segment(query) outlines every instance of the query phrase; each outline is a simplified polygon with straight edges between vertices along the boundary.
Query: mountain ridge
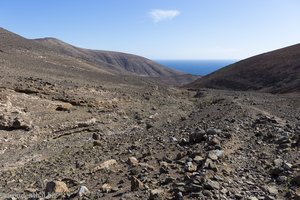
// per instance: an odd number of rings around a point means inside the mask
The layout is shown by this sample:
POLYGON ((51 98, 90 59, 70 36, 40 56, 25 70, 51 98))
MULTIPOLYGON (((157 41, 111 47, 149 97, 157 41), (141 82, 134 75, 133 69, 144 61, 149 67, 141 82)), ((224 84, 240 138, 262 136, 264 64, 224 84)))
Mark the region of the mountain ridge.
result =
MULTIPOLYGON (((177 85, 184 84, 191 80, 195 80, 197 76, 190 75, 186 78, 175 79, 176 76, 185 77, 183 72, 180 72, 176 70, 170 69, 151 60, 140 56, 119 52, 86 49, 77 47, 58 39, 49 37, 36 39, 28 39, 2 28, 0 30, 1 40, 0 49, 1 51, 10 53, 11 57, 7 58, 12 65, 21 67, 20 65, 27 63, 37 66, 40 61, 47 65, 54 64, 57 66, 64 65, 66 69, 67 65, 83 70, 89 68, 89 70, 94 70, 98 73, 109 74, 119 76, 123 75, 147 77, 152 78, 165 78, 172 79, 171 83, 177 85), (23 62, 20 60, 16 61, 12 57, 16 57, 25 61, 23 62)), ((46 71, 52 67, 46 67, 46 71)), ((41 66, 39 70, 43 69, 41 66)))
POLYGON ((125 70, 135 74, 136 75, 155 76, 159 76, 162 74, 165 76, 169 76, 180 75, 184 73, 171 69, 169 69, 152 61, 152 60, 139 56, 131 54, 120 52, 100 50, 97 50, 81 48, 71 45, 60 40, 55 38, 51 38, 44 38, 34 39, 34 40, 53 49, 65 54, 82 58, 90 61, 103 62, 114 66, 116 70, 122 71, 123 67, 125 70), (151 68, 147 71, 146 69, 142 70, 138 70, 144 67, 151 68), (131 64, 131 68, 127 66, 131 64))

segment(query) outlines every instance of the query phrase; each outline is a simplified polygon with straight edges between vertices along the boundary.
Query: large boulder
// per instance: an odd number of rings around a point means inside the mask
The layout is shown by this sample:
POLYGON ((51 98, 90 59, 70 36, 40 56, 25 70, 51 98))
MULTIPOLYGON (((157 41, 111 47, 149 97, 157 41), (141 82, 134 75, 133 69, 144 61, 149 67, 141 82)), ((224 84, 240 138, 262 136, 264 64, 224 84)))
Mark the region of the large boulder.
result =
POLYGON ((46 184, 45 195, 48 196, 50 194, 57 193, 61 194, 69 192, 69 190, 67 186, 64 182, 60 181, 51 181, 46 184))
POLYGON ((25 110, 18 107, 14 107, 10 102, 6 102, 5 104, 0 103, 0 130, 9 130, 7 131, 16 130, 23 130, 28 131, 32 129, 33 127, 32 122, 30 119, 30 118, 26 112, 23 111, 25 110))

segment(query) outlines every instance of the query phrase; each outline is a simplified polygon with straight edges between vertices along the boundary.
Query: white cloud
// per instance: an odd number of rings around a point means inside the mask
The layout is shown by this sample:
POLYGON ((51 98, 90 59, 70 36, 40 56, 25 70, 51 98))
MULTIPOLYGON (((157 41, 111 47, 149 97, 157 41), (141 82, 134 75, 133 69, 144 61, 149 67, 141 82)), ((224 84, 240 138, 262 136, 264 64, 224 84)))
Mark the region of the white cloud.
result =
POLYGON ((150 16, 153 20, 156 23, 167 20, 171 20, 177 16, 180 15, 180 11, 176 10, 167 10, 155 9, 149 12, 150 16))

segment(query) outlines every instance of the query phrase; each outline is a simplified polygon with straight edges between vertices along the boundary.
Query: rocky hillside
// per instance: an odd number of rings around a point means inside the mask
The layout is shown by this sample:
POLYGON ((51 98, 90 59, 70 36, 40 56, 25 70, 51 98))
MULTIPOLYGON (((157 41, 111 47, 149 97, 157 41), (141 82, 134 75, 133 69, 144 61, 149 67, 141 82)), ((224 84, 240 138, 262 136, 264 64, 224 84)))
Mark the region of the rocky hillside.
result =
POLYGON ((138 56, 124 53, 107 51, 93 50, 78 48, 63 42, 57 39, 53 38, 44 38, 40 39, 36 39, 37 42, 44 45, 53 51, 58 52, 61 54, 66 55, 73 57, 80 58, 80 59, 100 65, 104 63, 109 64, 109 68, 106 70, 113 69, 120 72, 127 73, 131 73, 136 75, 154 77, 166 77, 171 76, 182 75, 183 73, 178 71, 167 68, 155 62, 145 58, 138 56))
POLYGON ((276 93, 300 92, 300 44, 299 44, 274 51, 249 58, 228 66, 197 80, 194 82, 187 85, 187 87, 196 89, 205 87, 210 88, 240 90, 255 90, 276 93))
POLYGON ((12 70, 17 69, 18 72, 21 69, 25 71, 33 71, 36 73, 54 73, 56 74, 67 73, 71 76, 81 75, 82 71, 92 73, 96 76, 97 73, 99 76, 106 75, 120 76, 124 75, 131 76, 155 77, 156 79, 168 77, 171 81, 172 84, 179 85, 190 80, 194 80, 198 77, 190 75, 186 75, 186 78, 182 78, 184 74, 181 72, 167 68, 148 59, 139 56, 116 52, 93 50, 78 48, 53 38, 48 38, 32 40, 27 39, 8 31, 4 29, 0 29, 0 64, 5 67, 8 67, 12 70), (178 76, 182 77, 180 79, 176 78, 178 76))

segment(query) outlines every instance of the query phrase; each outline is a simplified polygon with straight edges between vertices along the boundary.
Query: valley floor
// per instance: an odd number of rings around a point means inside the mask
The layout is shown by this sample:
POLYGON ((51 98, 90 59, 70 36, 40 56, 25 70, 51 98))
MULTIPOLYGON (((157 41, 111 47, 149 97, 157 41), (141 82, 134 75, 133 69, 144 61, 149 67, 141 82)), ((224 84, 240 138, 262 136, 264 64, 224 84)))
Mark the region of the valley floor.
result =
POLYGON ((250 92, 238 92, 206 89, 196 92, 153 85, 133 86, 125 85, 103 86, 69 83, 57 83, 40 79, 29 78, 21 80, 22 84, 8 84, 0 90, 0 198, 20 197, 17 199, 31 199, 47 198, 60 199, 231 199, 300 199, 300 171, 300 94, 286 95, 278 95, 250 92))

